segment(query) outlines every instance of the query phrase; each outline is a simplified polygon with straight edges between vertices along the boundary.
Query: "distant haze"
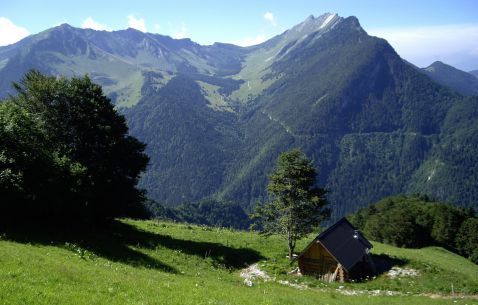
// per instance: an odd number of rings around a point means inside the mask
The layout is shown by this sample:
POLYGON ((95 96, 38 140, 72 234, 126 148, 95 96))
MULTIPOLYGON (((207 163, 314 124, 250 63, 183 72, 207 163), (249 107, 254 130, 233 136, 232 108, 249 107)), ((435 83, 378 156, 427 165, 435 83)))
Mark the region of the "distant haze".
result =
POLYGON ((420 27, 377 29, 370 29, 368 34, 384 38, 394 47, 401 57, 414 64, 420 67, 425 67, 436 61, 441 61, 465 71, 469 71, 478 68, 478 24, 465 24, 461 25, 451 25, 420 27))

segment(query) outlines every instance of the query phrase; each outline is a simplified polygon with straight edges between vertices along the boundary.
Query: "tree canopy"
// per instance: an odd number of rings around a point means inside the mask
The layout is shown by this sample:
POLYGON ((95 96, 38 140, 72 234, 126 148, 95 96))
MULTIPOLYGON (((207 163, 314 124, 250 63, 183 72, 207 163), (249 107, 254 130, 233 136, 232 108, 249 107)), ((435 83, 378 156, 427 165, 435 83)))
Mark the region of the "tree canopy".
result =
POLYGON ((293 253, 297 240, 312 232, 313 229, 319 227, 321 221, 325 219, 329 216, 329 210, 325 206, 327 203, 325 195, 326 193, 325 189, 315 186, 316 172, 311 161, 298 149, 293 150, 282 153, 277 160, 277 165, 275 169, 269 177, 269 182, 267 189, 271 200, 264 204, 259 204, 256 210, 254 217, 261 221, 263 228, 262 233, 266 235, 274 234, 278 234, 282 236, 287 240, 288 246, 289 258, 293 259, 293 253))
POLYGON ((473 210, 461 208, 448 204, 431 201, 427 196, 393 196, 385 198, 370 206, 361 209, 349 217, 353 223, 363 231, 367 237, 373 240, 390 244, 397 246, 414 248, 435 245, 441 246, 459 253, 477 263, 478 259, 478 238, 476 233, 478 229, 478 221, 473 210))
POLYGON ((115 110, 109 98, 105 96, 100 86, 93 83, 88 76, 68 79, 46 76, 36 71, 29 71, 19 83, 14 84, 18 95, 9 97, 0 106, 0 190, 2 197, 1 212, 6 218, 35 217, 78 219, 103 219, 117 216, 137 214, 142 210, 143 192, 135 188, 140 174, 146 167, 149 158, 144 154, 145 144, 128 135, 128 129, 124 117, 115 110))

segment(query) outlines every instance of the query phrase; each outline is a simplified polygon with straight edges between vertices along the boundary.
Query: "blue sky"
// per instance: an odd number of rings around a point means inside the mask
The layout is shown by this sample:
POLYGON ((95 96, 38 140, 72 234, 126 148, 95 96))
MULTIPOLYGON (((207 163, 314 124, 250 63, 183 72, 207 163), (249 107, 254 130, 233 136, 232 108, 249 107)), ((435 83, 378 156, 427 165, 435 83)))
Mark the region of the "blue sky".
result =
POLYGON ((421 67, 429 65, 436 60, 440 60, 464 70, 478 69, 478 1, 474 0, 412 0, 391 1, 353 0, 240 0, 206 0, 108 1, 93 0, 71 1, 6 0, 0 3, 0 46, 12 43, 29 34, 33 34, 62 23, 68 23, 73 26, 109 30, 117 30, 132 27, 145 31, 181 38, 187 37, 201 44, 210 44, 216 41, 247 45, 258 43, 280 33, 303 20, 311 14, 317 16, 327 12, 335 12, 344 17, 353 15, 358 17, 365 30, 371 34, 387 39, 402 57, 421 67))

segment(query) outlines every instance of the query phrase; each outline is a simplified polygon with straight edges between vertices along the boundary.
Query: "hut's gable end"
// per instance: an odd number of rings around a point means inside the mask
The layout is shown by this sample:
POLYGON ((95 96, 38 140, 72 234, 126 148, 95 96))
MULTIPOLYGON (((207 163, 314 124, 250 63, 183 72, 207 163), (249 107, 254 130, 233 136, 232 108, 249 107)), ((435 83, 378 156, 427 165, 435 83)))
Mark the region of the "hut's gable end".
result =
POLYGON ((307 250, 303 255, 304 258, 319 259, 325 258, 329 258, 335 261, 335 260, 331 254, 323 247, 323 245, 316 241, 307 249, 307 250))
POLYGON ((324 280, 330 281, 335 280, 334 272, 335 274, 337 269, 338 264, 337 260, 328 252, 320 242, 314 242, 303 254, 299 259, 299 268, 302 274, 310 275, 314 275, 324 280))

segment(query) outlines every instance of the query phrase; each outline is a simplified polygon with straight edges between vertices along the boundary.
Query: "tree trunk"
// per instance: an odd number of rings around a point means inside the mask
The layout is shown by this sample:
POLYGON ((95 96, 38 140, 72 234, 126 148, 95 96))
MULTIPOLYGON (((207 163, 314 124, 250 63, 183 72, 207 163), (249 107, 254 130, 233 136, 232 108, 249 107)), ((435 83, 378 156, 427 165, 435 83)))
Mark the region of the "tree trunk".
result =
POLYGON ((292 237, 289 231, 288 234, 288 255, 290 260, 293 260, 293 254, 295 246, 295 242, 292 239, 292 237))

